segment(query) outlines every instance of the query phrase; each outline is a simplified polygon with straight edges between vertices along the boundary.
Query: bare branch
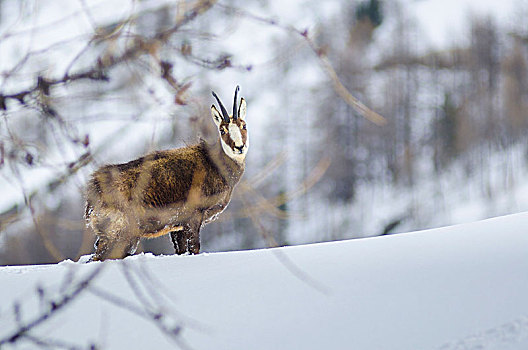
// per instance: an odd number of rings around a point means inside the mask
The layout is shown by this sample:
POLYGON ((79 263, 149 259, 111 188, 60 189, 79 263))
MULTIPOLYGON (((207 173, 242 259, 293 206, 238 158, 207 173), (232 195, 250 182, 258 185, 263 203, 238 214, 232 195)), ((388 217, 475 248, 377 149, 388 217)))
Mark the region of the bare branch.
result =
POLYGON ((100 81, 108 81, 107 71, 119 64, 127 61, 135 59, 144 54, 150 54, 161 44, 165 42, 182 27, 210 9, 216 2, 212 0, 203 0, 198 2, 181 16, 172 27, 157 34, 152 39, 146 38, 136 37, 126 49, 121 54, 113 56, 104 56, 99 58, 96 65, 90 68, 71 74, 68 69, 63 77, 51 79, 38 78, 34 86, 22 91, 8 94, 0 94, 0 108, 4 110, 6 106, 5 101, 9 99, 16 100, 22 104, 25 104, 25 97, 38 91, 49 95, 49 88, 56 85, 60 85, 86 79, 100 81))
MULTIPOLYGON (((182 349, 192 349, 182 337, 182 332, 183 326, 174 321, 172 316, 166 313, 162 305, 154 306, 142 292, 141 287, 131 274, 132 267, 122 260, 122 271, 129 285, 131 290, 139 301, 139 304, 135 304, 112 293, 107 292, 99 288, 92 286, 89 289, 90 292, 106 301, 111 303, 149 321, 153 322, 157 326, 160 331, 166 335, 182 349)), ((153 288, 147 283, 142 283, 140 278, 140 282, 144 288, 153 288)), ((149 291, 150 296, 155 291, 149 291)))
POLYGON ((70 292, 63 294, 59 299, 51 301, 47 310, 37 316, 32 320, 21 326, 11 334, 0 339, 0 347, 5 344, 13 343, 17 342, 20 338, 24 337, 33 329, 54 316, 61 310, 74 300, 84 291, 101 272, 104 265, 101 264, 100 266, 96 268, 85 278, 75 285, 70 292))
POLYGON ((350 92, 342 83, 324 51, 315 44, 315 43, 310 37, 307 29, 300 30, 290 25, 281 24, 281 23, 274 19, 262 17, 241 9, 225 5, 217 5, 227 12, 255 20, 259 22, 273 26, 294 34, 299 35, 305 40, 311 50, 316 56, 321 66, 331 80, 333 85, 334 91, 348 104, 353 108, 362 116, 373 123, 381 126, 387 123, 386 119, 366 106, 354 96, 350 92))
MULTIPOLYGON (((312 288, 325 295, 329 295, 331 291, 328 287, 323 284, 312 277, 291 260, 283 250, 277 249, 270 250, 286 269, 295 277, 312 288)), ((261 222, 255 212, 248 212, 249 216, 255 226, 258 230, 262 237, 266 239, 270 247, 278 247, 278 244, 272 235, 261 222)))

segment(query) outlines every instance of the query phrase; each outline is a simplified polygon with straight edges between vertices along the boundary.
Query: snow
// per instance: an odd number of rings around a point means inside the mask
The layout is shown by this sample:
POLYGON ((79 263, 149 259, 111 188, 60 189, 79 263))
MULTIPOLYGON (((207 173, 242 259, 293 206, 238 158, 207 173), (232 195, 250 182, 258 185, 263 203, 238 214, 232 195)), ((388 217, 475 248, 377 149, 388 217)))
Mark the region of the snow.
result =
MULTIPOLYGON (((12 306, 20 302, 22 322, 28 322, 50 305, 39 300, 38 287, 46 291, 44 299, 57 299, 68 287, 70 278, 78 281, 100 266, 104 268, 89 290, 29 334, 71 342, 82 347, 93 342, 103 349, 183 348, 210 349, 528 349, 528 212, 510 216, 445 228, 381 237, 253 251, 160 257, 144 254, 117 261, 86 264, 65 261, 57 265, 0 267, 0 341, 17 328, 12 306), (153 323, 100 297, 101 290, 121 298, 141 312, 148 303, 148 309, 165 315, 161 321, 168 328, 183 327, 176 344, 153 323), (139 287, 133 288, 125 273, 130 274, 139 287)), ((400 216, 411 204, 425 225, 440 225, 449 222, 464 222, 496 214, 528 209, 528 183, 523 146, 511 150, 491 155, 489 162, 491 188, 496 189, 493 199, 476 194, 482 182, 463 174, 463 167, 455 168, 439 180, 422 179, 413 190, 374 188, 353 209, 329 210, 340 220, 313 214, 291 223, 295 228, 295 242, 332 238, 323 236, 336 229, 345 235, 378 233, 382 220, 400 216), (354 220, 351 213, 358 213, 364 220, 354 233, 344 229, 341 220, 354 220), (515 180, 513 184, 502 182, 511 178, 515 180), (312 238, 310 232, 324 235, 312 238), (458 188, 462 178, 466 186, 458 188)), ((278 34, 270 35, 274 28, 241 18, 240 27, 222 47, 234 54, 240 64, 254 64, 252 75, 236 71, 221 72, 215 81, 238 81, 243 88, 243 97, 261 96, 252 100, 252 130, 262 130, 267 113, 281 104, 285 88, 270 92, 260 88, 272 70, 266 63, 275 58, 270 48, 278 34)), ((467 9, 474 14, 490 13, 506 26, 517 2, 428 0, 407 2, 425 42, 441 49, 463 39, 460 35, 467 32, 467 9)), ((3 41, 3 52, 12 59, 2 61, 2 71, 13 66, 13 59, 30 48, 37 49, 70 38, 89 39, 94 27, 78 8, 83 2, 71 2, 66 9, 50 3, 37 5, 51 8, 32 21, 14 18, 2 28, 23 24, 16 32, 40 28, 30 43, 27 35, 16 35, 3 41), (59 30, 50 24, 65 16, 70 18, 59 30)), ((246 9, 266 17, 281 14, 278 22, 315 31, 314 24, 333 17, 340 9, 340 1, 316 4, 316 11, 304 2, 294 3, 274 2, 267 6, 257 2, 246 9)), ((76 41, 62 50, 41 58, 4 92, 30 83, 31 73, 57 60, 48 74, 61 73, 74 56, 83 48, 84 41, 76 41)), ((124 120, 98 121, 98 133, 91 133, 92 125, 79 124, 80 134, 90 133, 92 144, 98 146, 127 121, 124 117, 137 109, 135 104, 119 103, 124 120)), ((102 1, 92 9, 99 25, 125 18, 132 11, 127 2, 112 2, 112 8, 102 1)), ((322 77, 316 64, 289 68, 298 70, 295 82, 284 80, 289 94, 296 95, 293 85, 312 86, 322 77)), ((3 186, 0 207, 9 208, 14 201, 23 202, 17 180, 3 186)), ((34 173, 22 180, 29 190, 41 188, 51 174, 34 173)), ((109 104, 89 106, 84 114, 99 115, 115 106, 109 104)), ((145 135, 154 135, 156 126, 149 128, 150 117, 138 122, 145 135)), ((124 161, 130 158, 130 144, 123 144, 116 152, 124 161)), ((233 84, 213 87, 222 96, 232 94, 233 84)), ((36 348, 35 344, 23 340, 15 348, 36 348)), ((161 105, 150 113, 169 118, 161 105)), ((257 137, 252 137, 254 150, 265 149, 257 137)))
POLYGON ((56 299, 68 278, 77 281, 102 265, 102 272, 79 298, 29 334, 82 344, 94 343, 104 349, 182 348, 203 349, 517 349, 528 348, 528 251, 528 212, 461 225, 395 235, 299 246, 238 252, 158 257, 148 254, 137 255, 120 261, 84 264, 65 261, 56 265, 0 267, 0 340, 17 328, 12 311, 14 302, 20 302, 23 323, 47 307, 38 302, 37 285, 44 289, 47 297, 56 299), (150 304, 150 309, 165 314, 162 320, 168 328, 182 327, 175 344, 151 321, 142 318, 95 295, 93 291, 110 293, 135 305, 150 304))

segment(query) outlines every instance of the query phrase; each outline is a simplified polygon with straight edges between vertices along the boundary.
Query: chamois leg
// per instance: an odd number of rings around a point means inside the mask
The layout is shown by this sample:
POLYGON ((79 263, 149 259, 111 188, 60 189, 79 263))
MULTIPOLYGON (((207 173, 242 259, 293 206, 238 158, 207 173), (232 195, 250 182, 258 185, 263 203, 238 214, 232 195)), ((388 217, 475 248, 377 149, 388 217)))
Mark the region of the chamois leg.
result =
POLYGON ((96 240, 94 244, 95 250, 95 252, 89 260, 88 262, 95 261, 101 261, 105 260, 108 256, 112 249, 113 245, 114 242, 104 236, 97 236, 96 240))
POLYGON ((140 241, 140 238, 135 238, 131 239, 127 246, 125 248, 125 256, 129 256, 133 255, 136 251, 140 241))
POLYGON ((109 238, 105 236, 98 236, 98 237, 94 245, 95 247, 95 252, 93 256, 89 259, 89 262, 94 261, 102 261, 108 259, 121 259, 127 256, 134 254, 137 248, 139 242, 139 238, 134 238, 130 241, 120 240, 114 240, 109 238))
POLYGON ((173 244, 175 251, 176 254, 181 255, 187 252, 187 241, 185 237, 184 231, 180 230, 178 231, 174 231, 170 233, 173 244))
POLYGON ((199 254, 200 250, 200 235, 201 223, 197 223, 199 224, 196 224, 193 230, 192 230, 187 238, 188 242, 188 251, 192 254, 199 254))
POLYGON ((175 231, 171 232, 171 237, 175 250, 176 254, 180 255, 188 252, 192 254, 198 254, 200 249, 200 240, 199 235, 201 223, 189 223, 184 225, 183 224, 183 229, 179 231, 175 231))

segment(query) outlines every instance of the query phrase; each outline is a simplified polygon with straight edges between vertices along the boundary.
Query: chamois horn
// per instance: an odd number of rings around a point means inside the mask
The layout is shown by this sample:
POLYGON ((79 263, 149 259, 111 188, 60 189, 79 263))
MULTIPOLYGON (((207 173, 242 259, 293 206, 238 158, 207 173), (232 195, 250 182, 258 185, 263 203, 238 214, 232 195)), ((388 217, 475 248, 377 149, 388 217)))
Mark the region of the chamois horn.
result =
POLYGON ((227 111, 219 98, 213 90, 212 93, 212 94, 217 101, 220 107, 222 114, 222 116, 225 122, 229 122, 230 119, 228 114, 227 111))
POLYGON ((236 120, 238 119, 238 111, 237 104, 238 106, 237 100, 239 88, 239 87, 237 84, 235 91, 233 106, 233 119, 236 120))

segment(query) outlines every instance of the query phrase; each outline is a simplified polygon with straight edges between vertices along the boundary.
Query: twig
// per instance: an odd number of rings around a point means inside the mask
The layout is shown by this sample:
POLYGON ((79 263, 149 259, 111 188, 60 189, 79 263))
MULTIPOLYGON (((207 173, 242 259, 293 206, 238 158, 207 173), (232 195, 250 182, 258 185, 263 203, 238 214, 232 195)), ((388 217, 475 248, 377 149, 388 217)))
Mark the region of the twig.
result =
POLYGON ((79 296, 90 284, 97 276, 101 272, 104 265, 101 265, 93 270, 91 273, 74 287, 71 292, 63 294, 58 300, 52 301, 51 300, 49 309, 36 317, 25 325, 23 325, 14 332, 6 337, 0 339, 0 347, 5 344, 14 343, 18 340, 23 337, 34 328, 38 326, 58 313, 62 309, 79 296))
MULTIPOLYGON (((27 334, 24 337, 24 338, 41 347, 48 349, 53 348, 57 349, 76 350, 81 350, 82 347, 59 340, 55 339, 46 339, 40 338, 27 334)), ((95 345, 91 344, 88 349, 96 349, 95 345)))
POLYGON ((310 37, 307 29, 301 30, 298 29, 293 26, 282 24, 277 20, 256 15, 250 12, 222 4, 217 6, 228 12, 241 16, 255 20, 259 22, 279 28, 291 33, 301 36, 306 42, 311 50, 316 56, 322 68, 330 78, 332 82, 334 90, 342 99, 359 113, 363 117, 377 125, 385 125, 388 121, 379 114, 370 109, 350 93, 350 92, 342 83, 324 51, 315 44, 315 43, 310 37))
MULTIPOLYGON (((283 219, 291 216, 291 215, 278 208, 282 205, 304 194, 320 180, 330 165, 330 158, 324 156, 318 163, 312 171, 297 188, 287 193, 280 194, 274 198, 268 199, 261 195, 250 182, 241 182, 239 185, 244 192, 251 192, 252 195, 257 197, 259 200, 255 205, 245 205, 237 217, 249 217, 252 212, 266 212, 283 219)), ((229 217, 227 212, 219 219, 225 220, 229 217)))
POLYGON ((3 101, 0 107, 5 106, 5 101, 9 99, 18 100, 21 104, 25 104, 24 98, 29 95, 39 91, 44 92, 53 86, 87 79, 91 80, 108 81, 109 79, 106 73, 107 70, 121 63, 138 57, 143 54, 150 53, 161 43, 165 42, 176 32, 182 27, 211 8, 217 2, 212 0, 203 0, 198 2, 190 9, 170 28, 155 35, 152 39, 137 37, 124 52, 119 55, 113 56, 106 56, 100 57, 95 66, 73 74, 66 73, 63 77, 59 78, 49 79, 40 78, 35 85, 25 90, 13 93, 0 95, 0 101, 3 101))
POLYGON ((105 291, 102 289, 95 286, 90 286, 89 291, 91 293, 98 297, 111 303, 118 307, 128 311, 136 315, 144 318, 148 317, 147 313, 142 310, 139 306, 132 303, 127 300, 116 295, 105 291))
POLYGON ((162 311, 160 306, 154 307, 143 293, 140 287, 130 272, 130 266, 124 261, 122 261, 122 271, 132 291, 138 300, 140 305, 136 305, 120 297, 102 290, 93 286, 89 288, 90 292, 115 305, 135 314, 136 315, 153 322, 157 326, 160 331, 166 335, 180 347, 184 349, 191 349, 189 345, 183 340, 181 333, 183 326, 179 325, 167 325, 167 315, 162 311))
MULTIPOLYGON (((323 284, 312 277, 304 271, 289 258, 283 250, 279 249, 271 249, 271 251, 286 269, 294 276, 307 285, 325 295, 329 295, 331 291, 328 287, 323 284)), ((277 248, 278 244, 274 238, 259 220, 259 219, 252 211, 249 216, 255 226, 263 237, 268 241, 268 245, 273 248, 277 248)))

